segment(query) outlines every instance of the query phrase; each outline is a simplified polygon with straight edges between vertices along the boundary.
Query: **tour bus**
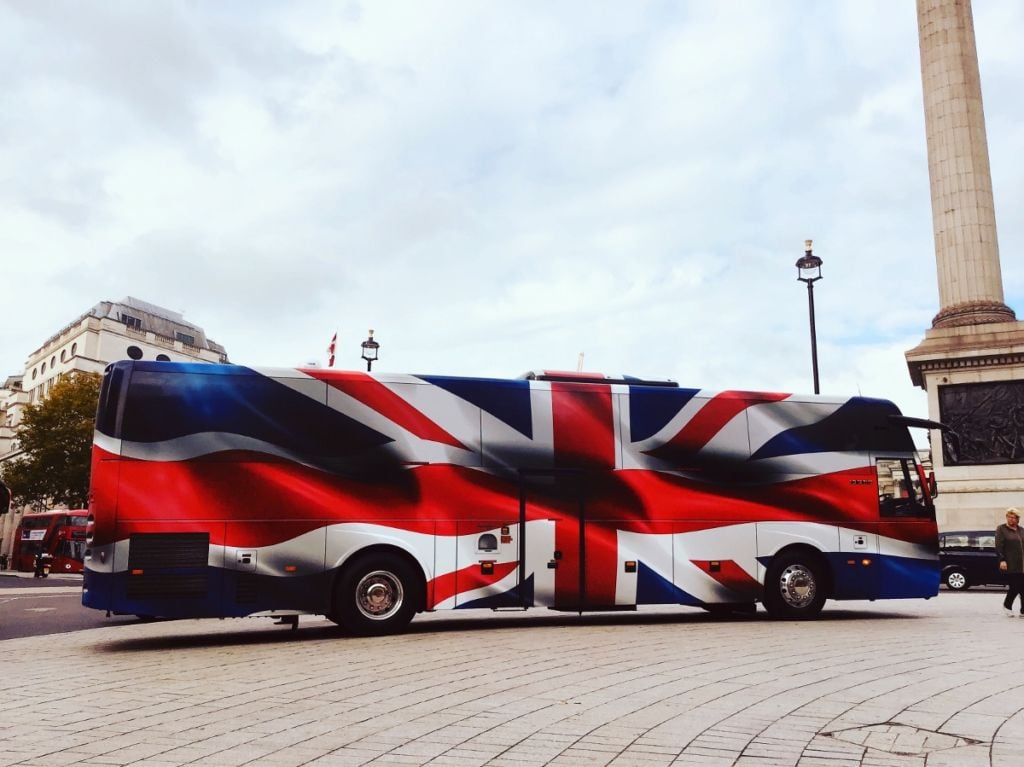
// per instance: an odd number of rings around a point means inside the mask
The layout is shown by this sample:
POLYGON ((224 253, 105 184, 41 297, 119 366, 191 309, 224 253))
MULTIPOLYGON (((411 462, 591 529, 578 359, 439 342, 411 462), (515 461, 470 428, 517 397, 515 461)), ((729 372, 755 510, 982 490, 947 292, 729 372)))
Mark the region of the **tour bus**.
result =
POLYGON ((814 618, 826 601, 934 597, 940 585, 933 481, 924 474, 907 426, 938 427, 937 423, 904 417, 888 400, 683 388, 674 382, 580 373, 536 372, 514 379, 382 374, 326 369, 255 369, 230 365, 123 360, 105 370, 94 438, 83 604, 109 612, 173 618, 323 615, 357 635, 400 632, 417 612, 447 609, 540 607, 573 612, 635 609, 641 605, 687 605, 715 612, 754 612, 759 602, 772 618, 814 618))
POLYGON ((85 510, 58 510, 26 514, 17 528, 12 548, 12 569, 24 572, 34 571, 37 554, 49 555, 50 572, 82 573, 85 545, 87 514, 85 510))

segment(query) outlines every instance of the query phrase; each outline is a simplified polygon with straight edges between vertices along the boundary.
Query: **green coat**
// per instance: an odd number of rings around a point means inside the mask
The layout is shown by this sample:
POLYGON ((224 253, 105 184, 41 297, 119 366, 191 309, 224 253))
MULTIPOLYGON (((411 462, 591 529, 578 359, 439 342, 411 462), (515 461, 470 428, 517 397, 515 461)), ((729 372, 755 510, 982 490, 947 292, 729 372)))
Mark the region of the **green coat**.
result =
POLYGON ((1024 573, 1024 529, 1018 525, 1017 530, 1011 530, 1006 524, 1002 524, 997 527, 995 534, 995 547, 1001 561, 1007 562, 1007 573, 1024 573))

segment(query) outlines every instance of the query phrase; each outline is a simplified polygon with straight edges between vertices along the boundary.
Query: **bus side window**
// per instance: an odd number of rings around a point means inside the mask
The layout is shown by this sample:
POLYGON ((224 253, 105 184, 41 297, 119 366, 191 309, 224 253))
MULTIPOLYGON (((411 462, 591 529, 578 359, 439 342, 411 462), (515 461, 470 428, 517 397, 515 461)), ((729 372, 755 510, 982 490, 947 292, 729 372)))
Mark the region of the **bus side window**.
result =
POLYGON ((876 460, 880 516, 885 517, 897 517, 918 516, 924 513, 924 508, 920 501, 919 491, 913 482, 910 463, 907 459, 897 458, 881 458, 876 460))

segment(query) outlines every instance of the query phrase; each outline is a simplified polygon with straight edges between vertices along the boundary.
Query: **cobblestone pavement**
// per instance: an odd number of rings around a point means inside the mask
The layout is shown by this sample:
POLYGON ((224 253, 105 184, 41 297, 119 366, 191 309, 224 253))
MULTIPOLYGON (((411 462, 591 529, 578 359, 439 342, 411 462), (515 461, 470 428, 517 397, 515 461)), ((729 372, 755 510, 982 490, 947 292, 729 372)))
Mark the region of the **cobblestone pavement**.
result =
POLYGON ((783 624, 758 615, 726 620, 684 608, 581 616, 545 612, 438 614, 418 617, 407 634, 379 639, 351 638, 320 618, 304 618, 296 632, 266 620, 142 622, 53 636, 0 641, 0 765, 61 766, 67 765, 333 767, 356 765, 605 765, 647 767, 663 765, 843 767, 1024 766, 1024 620, 1003 617, 998 592, 943 593, 932 601, 828 604, 821 621, 783 624))

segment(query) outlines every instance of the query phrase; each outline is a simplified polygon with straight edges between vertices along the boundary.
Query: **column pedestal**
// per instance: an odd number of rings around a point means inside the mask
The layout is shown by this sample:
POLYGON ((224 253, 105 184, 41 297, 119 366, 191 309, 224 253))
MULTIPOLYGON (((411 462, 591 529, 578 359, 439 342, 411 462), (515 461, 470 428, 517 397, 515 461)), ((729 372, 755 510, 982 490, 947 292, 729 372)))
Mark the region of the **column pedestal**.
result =
POLYGON ((978 325, 933 328, 927 331, 923 342, 905 354, 912 381, 927 390, 929 417, 951 426, 951 433, 931 433, 932 459, 940 492, 936 502, 939 526, 941 530, 994 528, 1002 519, 1007 506, 1024 506, 1024 322, 1016 321, 978 325))

